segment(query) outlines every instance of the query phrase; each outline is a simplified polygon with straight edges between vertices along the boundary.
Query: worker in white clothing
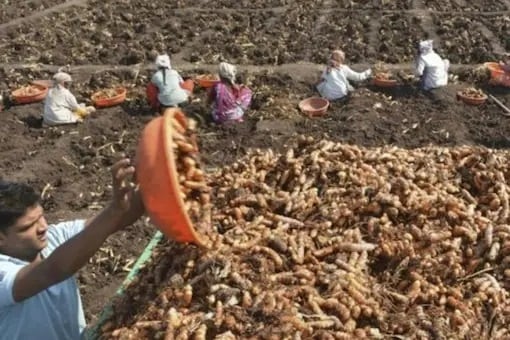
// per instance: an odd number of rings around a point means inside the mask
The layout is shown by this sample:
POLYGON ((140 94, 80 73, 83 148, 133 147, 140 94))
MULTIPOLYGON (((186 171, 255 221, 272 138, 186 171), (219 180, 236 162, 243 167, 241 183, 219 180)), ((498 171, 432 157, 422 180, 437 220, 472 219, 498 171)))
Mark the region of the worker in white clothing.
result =
POLYGON ((90 113, 95 112, 95 108, 92 106, 87 107, 83 104, 78 104, 78 103, 75 97, 69 90, 72 79, 70 75, 64 72, 59 72, 54 75, 54 86, 50 88, 44 102, 43 123, 49 126, 74 123, 82 121, 84 117, 88 116, 90 113))
POLYGON ((317 89, 321 96, 329 100, 335 100, 343 98, 353 89, 349 82, 350 81, 360 82, 370 78, 373 72, 369 69, 359 73, 354 71, 348 66, 344 64, 345 60, 345 53, 339 49, 332 52, 328 65, 322 74, 320 81, 317 85, 317 89))
POLYGON ((419 55, 416 61, 415 73, 421 80, 421 87, 425 90, 429 90, 448 85, 448 71, 450 64, 447 59, 442 59, 433 49, 433 40, 424 40, 419 43, 419 55))

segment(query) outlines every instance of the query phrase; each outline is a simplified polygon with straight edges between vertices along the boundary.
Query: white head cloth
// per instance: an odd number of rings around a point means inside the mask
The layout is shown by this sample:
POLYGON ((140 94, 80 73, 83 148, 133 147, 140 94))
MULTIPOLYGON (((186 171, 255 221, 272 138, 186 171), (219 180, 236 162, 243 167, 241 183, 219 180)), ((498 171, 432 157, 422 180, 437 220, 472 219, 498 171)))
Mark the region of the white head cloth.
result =
POLYGON ((72 81, 72 77, 67 73, 63 72, 57 72, 53 77, 54 81, 59 84, 63 84, 65 82, 70 82, 72 81))
POLYGON ((235 83, 236 73, 237 75, 237 70, 235 66, 231 64, 225 62, 221 62, 219 65, 219 74, 221 77, 229 80, 233 83, 235 83))
POLYGON ((171 68, 171 66, 170 57, 166 54, 162 55, 160 55, 156 57, 156 61, 155 62, 158 67, 167 68, 171 68))
POLYGON ((420 41, 419 46, 420 53, 426 54, 427 53, 431 52, 433 49, 433 40, 423 40, 425 41, 420 41))

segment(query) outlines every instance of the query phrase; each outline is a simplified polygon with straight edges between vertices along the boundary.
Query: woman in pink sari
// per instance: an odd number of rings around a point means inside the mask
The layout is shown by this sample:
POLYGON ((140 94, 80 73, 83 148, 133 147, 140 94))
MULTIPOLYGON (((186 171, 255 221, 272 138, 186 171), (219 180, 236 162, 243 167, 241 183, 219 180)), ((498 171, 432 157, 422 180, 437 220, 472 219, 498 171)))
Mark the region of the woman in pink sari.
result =
POLYGON ((219 70, 220 82, 214 86, 209 95, 209 102, 213 103, 212 117, 215 122, 220 124, 228 122, 242 122, 245 111, 250 107, 252 96, 252 91, 246 86, 236 84, 236 75, 237 71, 235 66, 224 62, 219 64, 219 70))

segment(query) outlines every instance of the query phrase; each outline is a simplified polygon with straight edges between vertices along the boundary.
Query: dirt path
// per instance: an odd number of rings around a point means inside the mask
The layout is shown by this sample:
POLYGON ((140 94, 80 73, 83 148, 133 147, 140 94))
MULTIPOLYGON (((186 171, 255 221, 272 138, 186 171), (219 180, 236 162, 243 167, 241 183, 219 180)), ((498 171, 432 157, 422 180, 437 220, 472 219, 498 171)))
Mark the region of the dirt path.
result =
MULTIPOLYGON (((0 64, 0 69, 15 69, 21 71, 28 71, 55 72, 65 67, 69 72, 95 72, 143 70, 155 70, 155 66, 151 64, 121 65, 64 65, 26 64, 19 63, 13 64, 8 63, 6 64, 0 64)), ((244 71, 251 72, 272 71, 292 75, 299 69, 301 73, 310 74, 322 69, 324 64, 301 62, 299 63, 293 63, 277 65, 238 65, 239 70, 244 71)), ((204 70, 217 70, 218 64, 201 64, 185 62, 176 62, 175 67, 181 71, 204 70)), ((413 69, 412 63, 402 63, 400 64, 390 64, 386 65, 390 71, 408 71, 413 69)), ((482 64, 450 64, 451 71, 455 72, 479 67, 482 64)), ((374 65, 367 63, 355 63, 349 65, 356 69, 363 69, 374 65)), ((175 60, 179 60, 176 56, 175 60)))

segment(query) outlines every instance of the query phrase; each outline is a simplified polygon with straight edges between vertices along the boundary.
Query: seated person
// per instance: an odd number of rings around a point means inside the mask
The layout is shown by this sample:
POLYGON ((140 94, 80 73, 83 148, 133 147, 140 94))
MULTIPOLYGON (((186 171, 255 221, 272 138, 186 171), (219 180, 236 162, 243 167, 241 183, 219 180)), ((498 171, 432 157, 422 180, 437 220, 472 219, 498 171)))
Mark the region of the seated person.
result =
POLYGON ((510 74, 510 53, 506 53, 503 57, 502 61, 499 62, 501 69, 503 69, 505 72, 510 74))
POLYGON ((222 62, 219 66, 219 72, 220 80, 212 89, 209 94, 209 103, 213 103, 212 116, 213 120, 218 124, 229 122, 242 122, 244 114, 251 104, 252 92, 249 88, 241 84, 236 84, 236 77, 237 71, 235 66, 228 63, 222 62))
POLYGON ((421 88, 424 90, 429 90, 448 85, 448 71, 450 63, 447 59, 442 59, 433 49, 433 40, 426 40, 419 43, 419 55, 416 62, 415 74, 421 79, 421 88))
POLYGON ((353 71, 351 68, 344 64, 345 60, 345 53, 339 49, 332 52, 328 65, 324 71, 319 82, 316 87, 321 96, 329 100, 336 100, 344 98, 353 88, 348 81, 363 81, 367 79, 371 76, 372 72, 370 69, 360 73, 353 71))
POLYGON ((91 113, 95 112, 95 108, 92 106, 87 107, 83 104, 78 104, 78 103, 75 97, 69 90, 72 80, 71 76, 64 72, 59 72, 54 75, 54 86, 50 88, 44 102, 43 123, 50 126, 76 123, 81 121, 91 113))
POLYGON ((155 62, 157 67, 157 70, 152 77, 150 82, 147 87, 147 94, 148 102, 155 111, 163 112, 166 108, 173 107, 177 107, 182 104, 189 102, 189 99, 192 94, 194 86, 193 80, 184 80, 176 70, 172 69, 169 56, 165 54, 157 57, 155 62))

